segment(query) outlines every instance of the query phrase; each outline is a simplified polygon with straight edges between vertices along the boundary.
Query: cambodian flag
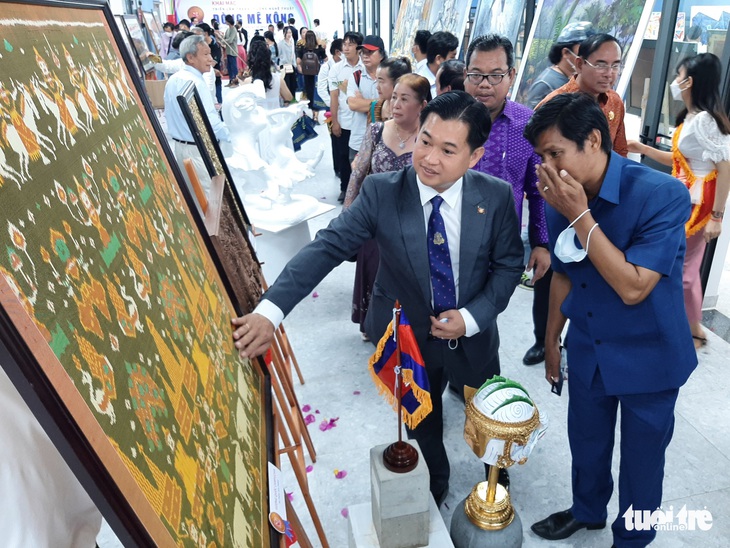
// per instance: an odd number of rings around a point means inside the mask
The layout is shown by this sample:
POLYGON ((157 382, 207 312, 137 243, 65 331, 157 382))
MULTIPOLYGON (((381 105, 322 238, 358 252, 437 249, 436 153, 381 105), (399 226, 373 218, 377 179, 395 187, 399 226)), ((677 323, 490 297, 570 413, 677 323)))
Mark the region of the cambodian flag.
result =
MULTIPOLYGON (((401 367, 403 383, 402 390, 402 401, 403 421, 409 428, 414 429, 432 410, 429 384, 424 362, 411 326, 401 309, 400 322, 396 333, 399 338, 401 357, 401 367)), ((397 410, 397 344, 394 336, 395 314, 394 308, 394 318, 379 342, 375 352, 369 361, 369 369, 378 390, 397 410)))

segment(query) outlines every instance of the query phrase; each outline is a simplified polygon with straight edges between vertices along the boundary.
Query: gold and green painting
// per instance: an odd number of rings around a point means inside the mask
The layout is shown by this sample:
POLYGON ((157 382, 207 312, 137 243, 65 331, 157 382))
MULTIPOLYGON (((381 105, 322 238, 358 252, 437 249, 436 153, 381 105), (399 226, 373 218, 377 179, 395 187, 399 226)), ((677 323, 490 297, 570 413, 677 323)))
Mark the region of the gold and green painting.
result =
POLYGON ((95 0, 83 2, 3 3, 0 18, 0 313, 0 337, 27 378, 44 378, 55 395, 43 404, 48 412, 67 415, 78 432, 73 454, 87 454, 103 467, 151 542, 156 546, 267 547, 272 541, 268 524, 267 475, 270 422, 266 376, 259 364, 240 359, 232 341, 230 320, 235 311, 210 254, 210 244, 193 218, 140 94, 140 81, 132 79, 120 50, 119 35, 112 31, 113 17, 106 3, 95 0))

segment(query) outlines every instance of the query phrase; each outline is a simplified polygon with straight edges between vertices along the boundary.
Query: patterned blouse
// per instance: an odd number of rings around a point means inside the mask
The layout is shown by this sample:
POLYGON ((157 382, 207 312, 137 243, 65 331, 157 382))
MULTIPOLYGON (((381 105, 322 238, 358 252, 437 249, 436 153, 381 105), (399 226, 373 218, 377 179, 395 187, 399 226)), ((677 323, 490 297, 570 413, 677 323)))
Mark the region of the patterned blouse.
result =
POLYGON ((363 182, 366 176, 372 173, 380 173, 399 170, 411 164, 412 160, 412 152, 408 152, 398 155, 383 142, 382 137, 384 122, 379 122, 370 125, 366 133, 356 160, 356 165, 351 174, 344 202, 343 208, 349 207, 358 195, 363 182))

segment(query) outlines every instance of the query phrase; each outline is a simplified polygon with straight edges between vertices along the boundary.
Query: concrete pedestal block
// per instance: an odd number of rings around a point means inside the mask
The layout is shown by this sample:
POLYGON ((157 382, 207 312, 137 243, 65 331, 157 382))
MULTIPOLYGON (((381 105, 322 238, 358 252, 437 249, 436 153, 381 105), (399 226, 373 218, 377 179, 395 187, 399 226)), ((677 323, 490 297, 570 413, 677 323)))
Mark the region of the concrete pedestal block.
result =
POLYGON ((506 528, 499 530, 483 530, 472 523, 465 512, 465 499, 456 507, 452 516, 450 531, 451 538, 455 548, 518 548, 522 547, 523 534, 521 520, 515 510, 513 521, 506 528))
POLYGON ((383 453, 389 444, 373 447, 370 452, 372 518, 381 548, 413 548, 429 545, 429 472, 418 444, 413 440, 407 441, 418 450, 419 460, 415 470, 401 474, 392 472, 386 468, 383 462, 383 453))

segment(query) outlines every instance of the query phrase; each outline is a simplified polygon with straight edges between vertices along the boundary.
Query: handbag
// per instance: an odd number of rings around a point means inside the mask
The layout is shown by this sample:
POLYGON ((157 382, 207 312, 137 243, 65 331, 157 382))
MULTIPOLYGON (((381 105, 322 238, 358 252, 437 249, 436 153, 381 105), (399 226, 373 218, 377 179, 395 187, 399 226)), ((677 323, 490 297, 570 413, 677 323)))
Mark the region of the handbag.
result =
POLYGON ((288 63, 283 65, 284 73, 286 74, 290 74, 294 72, 294 69, 292 64, 288 64, 288 63))

